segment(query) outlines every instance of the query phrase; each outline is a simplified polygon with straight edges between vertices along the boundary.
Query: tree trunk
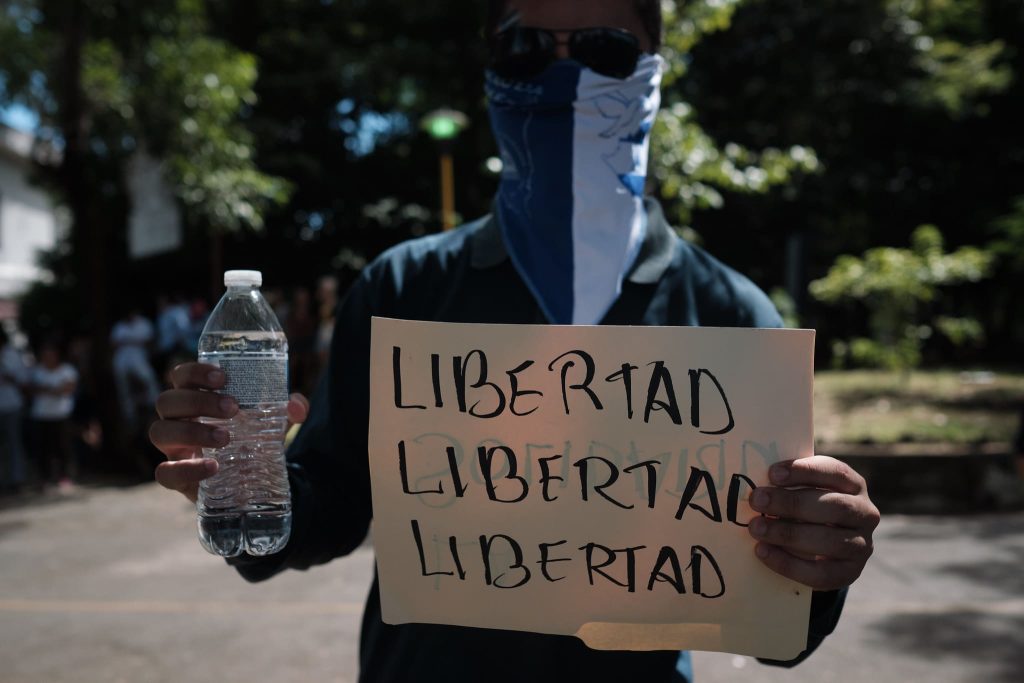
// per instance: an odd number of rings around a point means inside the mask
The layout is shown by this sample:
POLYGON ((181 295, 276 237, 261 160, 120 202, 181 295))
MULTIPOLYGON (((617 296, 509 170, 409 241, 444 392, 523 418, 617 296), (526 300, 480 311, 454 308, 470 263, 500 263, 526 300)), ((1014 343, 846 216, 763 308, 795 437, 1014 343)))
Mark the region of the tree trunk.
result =
POLYGON ((111 246, 111 221, 103 219, 98 210, 96 189, 89 171, 90 118, 82 84, 82 54, 88 28, 87 9, 83 0, 69 0, 62 28, 63 48, 61 59, 62 84, 59 119, 65 144, 59 176, 61 188, 71 216, 70 239, 82 284, 77 294, 83 315, 90 317, 90 375, 96 380, 96 405, 103 430, 103 452, 110 456, 124 440, 116 397, 110 389, 113 385, 110 360, 109 332, 111 325, 109 267, 106 256, 111 246))

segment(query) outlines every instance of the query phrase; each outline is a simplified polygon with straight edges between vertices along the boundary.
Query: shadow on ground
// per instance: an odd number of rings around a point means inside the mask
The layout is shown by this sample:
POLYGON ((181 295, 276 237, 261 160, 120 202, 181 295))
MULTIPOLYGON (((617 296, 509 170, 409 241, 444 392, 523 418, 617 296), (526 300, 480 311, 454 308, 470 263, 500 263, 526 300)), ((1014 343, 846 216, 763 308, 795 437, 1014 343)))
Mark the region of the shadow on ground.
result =
MULTIPOLYGON (((949 563, 936 569, 937 573, 946 574, 977 583, 989 588, 1004 592, 1011 598, 1024 597, 1024 518, 1016 516, 986 515, 978 517, 963 517, 956 520, 957 533, 964 534, 983 542, 989 549, 986 561, 973 561, 968 557, 956 558, 962 561, 949 563)), ((950 535, 949 523, 903 529, 892 533, 889 538, 895 541, 941 541, 950 535)))
MULTIPOLYGON (((944 613, 898 613, 878 621, 872 627, 877 647, 933 661, 940 666, 943 661, 968 662, 987 672, 975 680, 1020 682, 1024 671, 1024 614, 998 609, 999 601, 995 601, 996 610, 979 610, 965 609, 944 613)), ((970 537, 986 546, 986 558, 972 560, 971 556, 959 555, 949 559, 956 560, 935 568, 931 573, 950 575, 1005 594, 1007 599, 1018 599, 1024 596, 1024 516, 985 515, 939 520, 894 531, 887 536, 890 541, 942 542, 953 534, 970 537)), ((955 603, 958 597, 950 594, 948 601, 955 603)))
MULTIPOLYGON (((1024 596, 1024 547, 1005 548, 1005 558, 997 561, 990 561, 984 564, 971 563, 951 564, 944 567, 938 571, 982 584, 989 587, 1004 591, 1012 597, 1019 597, 1024 596)), ((1024 653, 1024 629, 1022 629, 1021 649, 1024 653)), ((1019 670, 1022 678, 1024 678, 1024 666, 1019 670)))
POLYGON ((0 537, 15 532, 22 530, 28 526, 27 522, 20 520, 8 522, 0 522, 0 537))
POLYGON ((897 614, 875 623, 873 629, 877 636, 875 643, 877 647, 912 655, 941 665, 943 661, 967 661, 978 666, 979 677, 975 680, 1019 683, 1024 666, 1024 616, 985 614, 969 611, 941 614, 897 614))
POLYGON ((154 480, 135 474, 113 475, 105 474, 101 475, 89 475, 70 492, 64 493, 49 487, 42 490, 37 487, 30 487, 22 492, 14 494, 7 494, 0 496, 0 511, 21 508, 30 508, 60 505, 80 499, 87 494, 90 490, 112 488, 116 489, 129 488, 150 483, 154 480))

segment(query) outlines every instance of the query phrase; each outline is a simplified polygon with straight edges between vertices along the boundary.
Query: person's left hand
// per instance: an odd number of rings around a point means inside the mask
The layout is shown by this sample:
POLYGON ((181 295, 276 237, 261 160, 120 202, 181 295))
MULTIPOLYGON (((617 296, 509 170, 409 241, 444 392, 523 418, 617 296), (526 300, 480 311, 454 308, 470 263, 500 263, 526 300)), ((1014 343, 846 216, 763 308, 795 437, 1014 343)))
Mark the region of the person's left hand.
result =
POLYGON ((781 575, 820 591, 833 590, 848 586, 858 578, 872 552, 872 533, 881 520, 879 512, 868 496, 865 480, 847 465, 831 457, 817 456, 775 463, 769 470, 769 479, 775 486, 758 487, 749 498, 752 508, 763 515, 751 520, 747 531, 758 541, 754 552, 764 564, 781 575))

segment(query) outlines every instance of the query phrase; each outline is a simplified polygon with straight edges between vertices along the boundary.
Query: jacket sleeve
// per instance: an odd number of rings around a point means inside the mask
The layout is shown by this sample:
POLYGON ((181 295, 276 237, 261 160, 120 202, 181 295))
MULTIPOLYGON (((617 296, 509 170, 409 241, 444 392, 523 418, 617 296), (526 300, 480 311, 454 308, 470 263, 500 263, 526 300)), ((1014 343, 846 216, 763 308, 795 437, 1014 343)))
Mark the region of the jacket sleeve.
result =
POLYGON ((293 513, 291 537, 283 551, 267 557, 241 556, 227 560, 249 581, 264 580, 287 568, 306 569, 352 552, 365 539, 372 514, 367 449, 369 396, 370 320, 374 310, 374 285, 368 268, 353 286, 337 309, 328 365, 312 398, 310 413, 287 454, 293 513))

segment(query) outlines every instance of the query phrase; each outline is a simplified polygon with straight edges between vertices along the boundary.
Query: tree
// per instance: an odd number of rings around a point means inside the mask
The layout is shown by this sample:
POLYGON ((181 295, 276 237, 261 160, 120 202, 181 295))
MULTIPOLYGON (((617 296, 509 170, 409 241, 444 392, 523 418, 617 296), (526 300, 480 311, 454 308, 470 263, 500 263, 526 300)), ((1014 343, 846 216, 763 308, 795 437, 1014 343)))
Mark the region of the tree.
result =
POLYGON ((773 188, 787 186, 799 175, 817 172, 819 164, 814 150, 796 144, 784 150, 774 146, 774 141, 765 141, 765 148, 757 152, 735 142, 719 143, 701 127, 693 106, 688 102, 683 86, 690 67, 690 55, 701 42, 714 33, 728 30, 734 13, 743 0, 729 0, 725 2, 702 1, 685 3, 664 2, 665 38, 663 52, 668 62, 668 69, 663 82, 663 109, 654 132, 652 173, 658 184, 658 192, 670 215, 691 239, 701 239, 692 229, 693 210, 721 208, 724 203, 723 192, 748 195, 763 195, 773 188))
POLYGON ((287 249, 292 258, 279 264, 283 281, 308 284, 318 275, 334 269, 353 278, 359 265, 396 242, 440 228, 437 148, 432 140, 419 131, 418 121, 431 110, 447 106, 467 113, 471 122, 454 147, 458 211, 466 217, 488 212, 497 177, 482 162, 495 153, 483 100, 484 43, 481 33, 483 3, 444 2, 412 4, 395 0, 368 2, 300 2, 288 0, 256 0, 247 4, 212 0, 207 4, 218 35, 257 57, 261 71, 255 87, 259 100, 246 124, 257 138, 257 161, 265 171, 288 178, 296 189, 289 203, 270 213, 262 253, 287 249))
MULTIPOLYGON (((1024 4, 1010 0, 826 0, 810 3, 793 0, 747 0, 734 12, 729 30, 716 32, 696 45, 680 89, 696 114, 696 120, 714 140, 731 140, 751 148, 804 146, 813 149, 820 165, 818 173, 797 175, 792 183, 758 198, 727 190, 721 210, 695 212, 693 223, 713 253, 729 253, 730 263, 767 285, 781 284, 785 252, 792 242, 804 246, 805 283, 824 274, 840 253, 860 253, 875 245, 906 245, 914 226, 939 222, 950 245, 980 244, 990 222, 1008 213, 1024 181, 1024 54, 1019 46, 1024 30, 1024 4)), ((992 279, 983 285, 987 295, 969 303, 973 316, 987 323, 997 300, 1015 300, 1008 282, 992 279)), ((839 323, 835 312, 811 301, 801 303, 803 319, 818 327, 825 342, 839 323)), ((1014 358, 1024 336, 989 334, 983 351, 985 359, 1014 358)))
MULTIPOLYGON (((10 0, 0 12, 0 105, 20 103, 40 114, 39 143, 59 151, 59 162, 37 166, 38 177, 71 212, 69 243, 48 259, 57 276, 54 288, 43 286, 25 300, 23 319, 31 333, 45 333, 34 323, 47 317, 66 332, 88 331, 92 339, 93 375, 102 383, 108 361, 107 336, 113 314, 111 300, 132 298, 132 288, 113 288, 131 274, 125 249, 128 202, 125 181, 128 159, 141 150, 166 161, 167 176, 185 210, 186 221, 196 229, 222 231, 261 226, 265 208, 286 198, 287 184, 258 170, 253 158, 252 134, 242 124, 242 114, 255 103, 253 88, 257 70, 253 57, 210 35, 201 0, 160 0, 134 4, 119 0, 10 0), (34 311, 35 303, 64 305, 66 316, 54 316, 54 310, 34 311)), ((105 405, 107 433, 118 433, 113 405, 105 405)))
MULTIPOLYGON (((247 124, 257 137, 260 167, 291 180, 297 189, 290 203, 271 214, 269 243, 289 246, 298 256, 291 272, 296 281, 333 267, 353 275, 357 266, 391 244, 439 227, 437 153, 433 142, 419 131, 418 120, 433 108, 450 107, 467 113, 471 124, 454 145, 458 210, 464 218, 489 212, 498 177, 483 162, 495 154, 483 93, 483 70, 488 56, 481 30, 484 3, 441 2, 415 5, 394 0, 367 3, 337 2, 305 3, 282 0, 259 0, 245 4, 211 0, 209 6, 215 30, 240 48, 257 56, 261 72, 255 88, 260 100, 247 124)), ((776 148, 769 143, 755 150, 713 139, 702 130, 681 89, 691 51, 706 35, 727 29, 739 0, 722 1, 699 0, 685 3, 666 2, 666 52, 671 68, 665 79, 664 104, 652 141, 651 183, 674 221, 687 228, 693 209, 719 205, 726 190, 758 195, 817 168, 814 152, 798 145, 776 148)))
POLYGON ((962 247, 951 253, 944 253, 942 235, 935 226, 923 225, 913 231, 911 249, 880 247, 870 249, 861 257, 846 255, 839 257, 826 276, 810 284, 811 294, 820 301, 830 304, 853 302, 867 308, 871 338, 858 337, 848 341, 836 342, 832 348, 837 365, 850 364, 908 371, 920 365, 922 344, 937 330, 957 346, 980 340, 983 333, 977 321, 971 317, 942 315, 939 298, 941 289, 963 283, 977 282, 988 276, 992 263, 991 254, 975 247, 962 247))

